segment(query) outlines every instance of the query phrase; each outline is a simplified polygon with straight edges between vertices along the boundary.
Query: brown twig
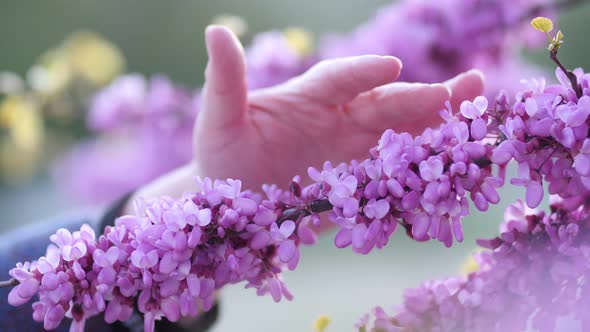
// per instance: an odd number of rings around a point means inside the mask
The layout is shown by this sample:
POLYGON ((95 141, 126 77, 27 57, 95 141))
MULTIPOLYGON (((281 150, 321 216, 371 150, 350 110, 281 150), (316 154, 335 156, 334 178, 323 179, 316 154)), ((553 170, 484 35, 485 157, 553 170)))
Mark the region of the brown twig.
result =
POLYGON ((12 287, 18 285, 19 283, 19 281, 13 278, 12 279, 4 281, 0 281, 0 288, 8 287, 12 287))
POLYGON ((313 213, 319 213, 331 210, 334 206, 326 199, 320 199, 309 202, 306 207, 296 208, 291 208, 284 211, 282 215, 277 218, 277 223, 281 224, 280 223, 286 220, 290 220, 295 221, 299 220, 303 217, 309 216, 313 213))
POLYGON ((576 75, 565 67, 558 58, 557 55, 558 52, 557 49, 552 49, 550 52, 550 57, 553 62, 557 64, 557 65, 563 72, 568 78, 572 87, 576 93, 576 94, 578 98, 582 97, 583 93, 582 89, 578 84, 576 75))

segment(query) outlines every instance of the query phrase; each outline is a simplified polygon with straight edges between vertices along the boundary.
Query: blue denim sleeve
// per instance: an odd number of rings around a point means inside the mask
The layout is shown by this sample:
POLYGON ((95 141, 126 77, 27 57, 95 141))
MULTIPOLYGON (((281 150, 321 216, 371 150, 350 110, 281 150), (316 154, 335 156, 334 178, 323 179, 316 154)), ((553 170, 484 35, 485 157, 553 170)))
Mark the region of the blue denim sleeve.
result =
MULTIPOLYGON (((71 230, 78 230, 82 224, 89 223, 96 231, 98 222, 91 213, 79 214, 51 219, 46 221, 22 227, 16 229, 0 235, 0 280, 10 279, 8 272, 18 262, 30 261, 43 256, 49 243, 49 236, 61 227, 71 230)), ((18 307, 13 307, 7 303, 8 294, 10 289, 3 287, 0 291, 0 332, 20 332, 25 331, 29 332, 44 331, 43 324, 32 320, 32 304, 35 298, 29 302, 18 307)), ((111 331, 110 327, 104 323, 101 317, 96 317, 87 321, 85 331, 111 331)), ((55 331, 62 332, 69 332, 69 322, 65 319, 55 331)))

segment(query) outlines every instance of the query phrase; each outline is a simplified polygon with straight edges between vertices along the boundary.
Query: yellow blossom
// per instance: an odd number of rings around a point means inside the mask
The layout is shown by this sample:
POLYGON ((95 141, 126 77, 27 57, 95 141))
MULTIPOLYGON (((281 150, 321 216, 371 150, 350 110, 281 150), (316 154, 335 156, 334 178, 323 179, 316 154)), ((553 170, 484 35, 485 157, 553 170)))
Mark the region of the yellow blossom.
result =
POLYGON ((74 33, 66 39, 62 45, 48 51, 40 57, 39 62, 29 70, 28 79, 33 89, 47 96, 55 96, 67 88, 74 78, 81 78, 97 86, 105 85, 124 70, 125 62, 123 56, 117 47, 96 33, 83 31, 74 33))
POLYGON ((37 149, 42 141, 43 133, 43 125, 41 116, 38 110, 31 101, 22 96, 14 95, 16 96, 8 96, 0 105, 0 127, 7 130, 10 139, 18 149, 26 151, 33 151, 37 149))
POLYGON ((241 37, 247 33, 248 27, 247 23, 242 17, 234 15, 228 14, 222 14, 215 17, 212 21, 213 24, 221 25, 226 27, 232 31, 236 36, 241 37))
POLYGON ((0 104, 0 132, 5 132, 5 135, 0 136, 0 175, 7 183, 17 183, 22 180, 29 177, 37 167, 41 153, 41 144, 44 136, 43 125, 41 115, 35 105, 29 100, 22 96, 14 95, 5 98, 0 104))
POLYGON ((317 332, 324 332, 328 326, 331 322, 331 318, 329 316, 325 315, 321 315, 315 320, 314 325, 314 330, 317 332))
POLYGON ((468 275, 479 270, 479 265, 471 255, 470 257, 466 259, 461 268, 461 274, 466 275, 468 275))
POLYGON ((474 259, 474 255, 479 252, 481 252, 481 249, 477 249, 472 252, 469 255, 465 260, 462 265, 460 270, 461 274, 466 276, 472 273, 479 271, 480 266, 479 266, 478 262, 474 259))
POLYGON ((73 71, 87 80, 99 86, 107 83, 123 71, 125 64, 124 58, 119 49, 113 44, 98 34, 86 31, 73 33, 65 42, 64 47, 70 65, 73 71))
POLYGON ((313 35, 308 31, 302 28, 293 27, 285 29, 283 33, 289 46, 300 56, 305 56, 310 55, 313 51, 313 35))

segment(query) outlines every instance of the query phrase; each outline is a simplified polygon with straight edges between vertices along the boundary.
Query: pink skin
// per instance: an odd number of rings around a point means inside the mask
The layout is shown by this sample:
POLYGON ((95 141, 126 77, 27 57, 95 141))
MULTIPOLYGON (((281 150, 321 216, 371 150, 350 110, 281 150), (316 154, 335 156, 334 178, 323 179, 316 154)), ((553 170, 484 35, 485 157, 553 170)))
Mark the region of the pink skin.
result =
POLYGON ((323 61, 302 75, 275 87, 248 92, 245 77, 246 69, 242 47, 237 39, 224 27, 212 26, 205 30, 209 59, 203 96, 203 108, 195 127, 195 155, 199 173, 214 178, 234 178, 242 180, 245 188, 258 190, 263 183, 274 183, 285 186, 295 174, 305 175, 308 166, 320 167, 324 161, 339 162, 366 158, 369 148, 375 145, 384 130, 388 128, 416 133, 439 122, 438 112, 452 93, 462 90, 459 99, 472 98, 480 94, 483 86, 480 73, 472 72, 449 84, 422 84, 392 83, 399 75, 402 65, 399 59, 389 56, 368 55, 323 61))

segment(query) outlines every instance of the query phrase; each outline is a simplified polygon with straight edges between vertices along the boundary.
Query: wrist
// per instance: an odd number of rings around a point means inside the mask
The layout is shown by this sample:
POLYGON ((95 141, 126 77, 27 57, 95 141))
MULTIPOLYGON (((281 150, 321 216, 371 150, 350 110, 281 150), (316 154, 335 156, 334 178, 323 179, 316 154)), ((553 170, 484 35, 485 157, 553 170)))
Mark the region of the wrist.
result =
POLYGON ((184 193, 199 190, 197 183, 194 180, 195 177, 200 175, 199 168, 196 162, 193 161, 166 174, 139 188, 131 197, 123 210, 123 214, 130 214, 134 213, 134 201, 139 198, 147 199, 148 200, 164 196, 176 198, 181 197, 184 193))

